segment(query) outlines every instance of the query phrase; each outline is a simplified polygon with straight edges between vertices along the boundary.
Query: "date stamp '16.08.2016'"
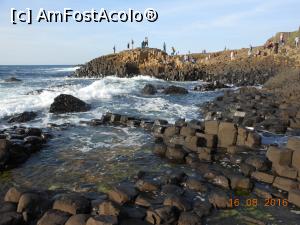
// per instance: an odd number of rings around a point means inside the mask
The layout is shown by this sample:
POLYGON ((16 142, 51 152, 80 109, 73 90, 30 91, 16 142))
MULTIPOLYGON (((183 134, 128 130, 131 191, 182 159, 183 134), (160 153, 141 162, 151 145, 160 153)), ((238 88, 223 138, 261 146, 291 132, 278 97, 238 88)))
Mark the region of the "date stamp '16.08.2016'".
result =
POLYGON ((262 199, 254 198, 248 198, 244 199, 236 198, 230 198, 229 201, 229 207, 233 208, 240 207, 256 207, 260 206, 267 207, 287 207, 288 205, 289 204, 287 199, 273 198, 262 199))

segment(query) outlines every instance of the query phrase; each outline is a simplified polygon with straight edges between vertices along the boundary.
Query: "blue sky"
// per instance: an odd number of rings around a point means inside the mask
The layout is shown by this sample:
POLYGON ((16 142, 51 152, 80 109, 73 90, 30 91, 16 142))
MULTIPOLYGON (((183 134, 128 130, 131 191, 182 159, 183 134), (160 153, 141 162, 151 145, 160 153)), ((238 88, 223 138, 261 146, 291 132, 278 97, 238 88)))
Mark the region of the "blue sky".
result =
POLYGON ((299 0, 181 0, 128 0, 124 1, 118 0, 84 0, 42 0, 0 0, 0 64, 4 65, 11 64, 82 64, 102 54, 111 53, 114 45, 117 47, 117 51, 125 49, 129 40, 134 39, 136 43, 140 43, 146 35, 150 39, 150 47, 162 48, 163 42, 167 43, 168 50, 173 45, 180 53, 193 52, 200 52, 204 49, 211 51, 223 50, 226 45, 230 49, 245 47, 251 45, 259 45, 265 42, 267 38, 280 31, 290 31, 297 30, 300 25, 299 0), (70 8, 80 11, 103 8, 110 10, 126 10, 130 8, 138 10, 143 10, 147 8, 153 8, 157 10, 159 15, 159 20, 154 23, 120 23, 116 24, 100 23, 36 24, 29 26, 24 24, 14 25, 10 24, 10 8, 20 9, 31 8, 36 12, 40 7, 49 10, 63 10, 63 8, 70 8))

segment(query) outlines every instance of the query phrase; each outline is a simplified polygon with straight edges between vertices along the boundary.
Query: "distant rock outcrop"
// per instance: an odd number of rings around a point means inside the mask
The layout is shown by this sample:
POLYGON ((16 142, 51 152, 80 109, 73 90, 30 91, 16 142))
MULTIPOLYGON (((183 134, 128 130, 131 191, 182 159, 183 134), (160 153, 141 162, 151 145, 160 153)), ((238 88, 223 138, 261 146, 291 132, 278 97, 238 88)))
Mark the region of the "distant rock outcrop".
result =
POLYGON ((188 55, 194 59, 187 62, 183 56, 170 56, 166 53, 158 49, 147 48, 143 49, 138 48, 133 50, 124 51, 117 54, 111 54, 94 59, 81 67, 75 72, 74 76, 79 77, 103 77, 111 75, 116 75, 119 77, 131 77, 139 74, 153 76, 160 79, 178 81, 190 81, 201 80, 209 82, 218 81, 225 84, 228 83, 240 86, 247 85, 257 85, 265 83, 271 77, 284 67, 290 66, 294 62, 283 55, 279 56, 265 52, 258 56, 252 55, 250 58, 247 54, 248 49, 242 49, 237 51, 235 59, 231 61, 230 56, 231 51, 225 51, 209 54, 196 54, 188 55))
POLYGON ((8 123, 22 123, 30 121, 36 118, 37 117, 37 113, 33 112, 24 112, 13 116, 8 119, 8 123))
POLYGON ((7 79, 3 80, 6 82, 21 82, 23 81, 14 77, 12 77, 7 79))
POLYGON ((81 100, 71 95, 62 94, 57 97, 54 100, 50 107, 50 113, 55 113, 59 114, 60 113, 79 112, 84 112, 90 110, 90 105, 89 105, 81 100))

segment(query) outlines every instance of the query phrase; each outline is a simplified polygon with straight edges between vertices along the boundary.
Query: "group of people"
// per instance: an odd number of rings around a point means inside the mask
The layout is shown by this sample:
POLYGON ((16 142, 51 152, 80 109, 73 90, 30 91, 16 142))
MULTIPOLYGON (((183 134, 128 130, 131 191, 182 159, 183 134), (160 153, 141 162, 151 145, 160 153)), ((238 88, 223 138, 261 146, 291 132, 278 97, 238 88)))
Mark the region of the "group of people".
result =
MULTIPOLYGON (((283 44, 284 46, 286 41, 283 32, 282 34, 281 32, 279 40, 279 44, 283 46, 283 44)), ((295 47, 298 48, 299 48, 299 36, 296 36, 294 40, 295 47)))

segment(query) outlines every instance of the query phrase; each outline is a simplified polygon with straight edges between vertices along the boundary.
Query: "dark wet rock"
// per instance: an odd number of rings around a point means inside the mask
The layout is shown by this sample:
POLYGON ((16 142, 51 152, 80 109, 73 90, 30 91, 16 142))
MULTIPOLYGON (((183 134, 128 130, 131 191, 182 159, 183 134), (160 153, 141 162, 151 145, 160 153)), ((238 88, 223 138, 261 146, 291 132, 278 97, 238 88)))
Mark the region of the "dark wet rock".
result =
POLYGON ((151 224, 145 221, 137 219, 125 219, 121 221, 120 224, 121 225, 151 225, 151 224))
POLYGON ((87 220, 91 217, 91 216, 87 214, 76 214, 78 215, 74 215, 69 218, 65 224, 66 225, 85 225, 87 220))
POLYGON ((187 156, 187 152, 183 149, 179 147, 178 149, 178 147, 172 148, 173 147, 168 147, 166 152, 166 156, 169 160, 179 163, 184 163, 185 161, 185 157, 187 156))
POLYGON ((134 199, 138 194, 137 190, 136 189, 133 185, 124 183, 125 184, 120 184, 114 187, 114 189, 110 191, 109 192, 108 194, 110 199, 115 202, 121 205, 130 201, 134 200, 134 199))
POLYGON ((161 189, 162 193, 163 193, 167 195, 169 194, 178 195, 182 195, 184 192, 184 190, 180 187, 176 185, 172 184, 167 184, 163 186, 162 187, 162 191, 161 189))
POLYGON ((157 181, 152 180, 154 179, 139 179, 136 183, 136 187, 140 190, 138 191, 144 192, 148 192, 157 191, 160 187, 160 183, 157 181))
POLYGON ((58 113, 58 114, 62 113, 81 112, 85 112, 89 110, 90 110, 91 106, 79 99, 73 96, 64 94, 61 94, 55 98, 53 103, 51 104, 49 113, 58 113))
POLYGON ((161 143, 162 144, 155 144, 153 152, 158 155, 163 157, 164 156, 165 156, 167 150, 167 146, 165 144, 161 143))
POLYGON ((10 78, 3 80, 6 82, 21 82, 23 81, 19 79, 14 77, 12 77, 10 78))
POLYGON ((186 187, 192 190, 199 192, 205 192, 207 191, 207 187, 201 180, 194 178, 188 178, 186 182, 186 187))
POLYGON ((205 84, 199 85, 195 87, 194 88, 195 91, 199 91, 203 92, 208 91, 214 91, 218 89, 230 88, 230 86, 224 84, 218 81, 214 81, 216 82, 213 82, 205 84))
POLYGON ((183 95, 188 94, 188 90, 182 87, 172 86, 174 85, 170 86, 164 89, 163 92, 164 94, 171 95, 183 95))
POLYGON ((5 213, 0 213, 0 225, 25 225, 25 223, 23 219, 22 214, 21 214, 14 212, 3 212, 5 213))
POLYGON ((56 198, 53 205, 53 209, 55 209, 63 211, 73 215, 78 214, 83 214, 88 213, 92 210, 91 209, 90 201, 84 197, 78 194, 63 194, 61 195, 56 197, 56 198))
POLYGON ((86 225, 117 225, 118 223, 118 218, 113 216, 94 216, 96 217, 92 217, 87 220, 86 225))
POLYGON ((33 112, 24 112, 20 114, 18 114, 13 116, 8 119, 8 123, 23 123, 33 120, 37 117, 37 113, 33 112))
POLYGON ((64 212, 57 210, 56 210, 53 209, 48 211, 41 217, 42 218, 38 220, 37 225, 64 225, 68 220, 71 216, 71 215, 65 212, 64 212))
POLYGON ((199 225, 203 224, 201 222, 201 218, 196 214, 192 212, 182 212, 180 215, 178 222, 178 225, 199 225))
POLYGON ((184 198, 180 196, 172 195, 170 195, 165 199, 163 204, 166 206, 173 206, 177 208, 178 210, 183 211, 187 211, 191 210, 191 203, 187 200, 184 198))
POLYGON ((250 179, 240 175, 234 175, 230 177, 230 185, 233 190, 246 190, 250 191, 252 189, 253 185, 253 184, 250 179))
POLYGON ((121 214, 120 217, 125 218, 139 219, 142 220, 145 218, 146 214, 146 209, 143 208, 138 206, 123 206, 121 210, 121 214))
POLYGON ((269 163, 268 162, 265 158, 258 156, 250 156, 250 157, 246 159, 245 163, 246 163, 256 168, 256 170, 262 171, 266 171, 269 167, 269 163))
POLYGON ((115 203, 111 201, 106 201, 102 202, 99 206, 99 212, 98 210, 99 215, 108 216, 113 216, 118 217, 120 213, 121 209, 120 206, 115 203))
POLYGON ((159 196, 155 196, 151 193, 142 193, 138 195, 135 201, 135 205, 141 206, 147 208, 154 205, 162 205, 164 199, 159 196))
POLYGON ((242 163, 240 166, 241 172, 246 176, 250 176, 256 169, 255 167, 245 163, 242 163))
POLYGON ((213 192, 209 194, 209 202, 216 208, 225 208, 229 207, 229 198, 225 191, 214 191, 213 192))
POLYGON ((152 210, 151 209, 147 211, 146 221, 147 221, 152 224, 170 224, 174 223, 177 219, 178 218, 178 214, 176 209, 175 207, 165 206, 166 207, 162 207, 152 210))
POLYGON ((230 188, 229 183, 229 181, 227 177, 223 175, 218 175, 216 176, 212 179, 211 180, 212 183, 223 188, 228 189, 230 188))
POLYGON ((0 209, 0 215, 1 213, 10 212, 16 212, 17 210, 17 204, 15 203, 9 202, 5 202, 1 204, 0 209))
POLYGON ((25 193, 20 197, 18 205, 17 210, 18 213, 22 213, 24 218, 26 222, 28 222, 38 217, 44 212, 51 207, 51 203, 48 199, 46 194, 44 193, 25 193))
POLYGON ((3 168, 4 168, 9 158, 9 154, 10 142, 8 140, 4 139, 0 139, 0 171, 2 167, 3 168))
POLYGON ((142 94, 147 95, 155 95, 157 93, 157 89, 152 85, 150 84, 149 84, 145 85, 145 86, 142 90, 142 94))
POLYGON ((42 132, 42 130, 38 128, 26 128, 25 133, 26 136, 41 136, 42 132))
POLYGON ((210 211, 212 207, 211 203, 210 203, 207 201, 202 201, 198 199, 194 201, 193 210, 199 217, 201 217, 209 215, 210 211))

